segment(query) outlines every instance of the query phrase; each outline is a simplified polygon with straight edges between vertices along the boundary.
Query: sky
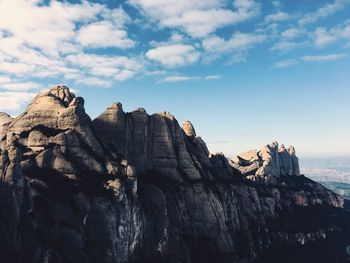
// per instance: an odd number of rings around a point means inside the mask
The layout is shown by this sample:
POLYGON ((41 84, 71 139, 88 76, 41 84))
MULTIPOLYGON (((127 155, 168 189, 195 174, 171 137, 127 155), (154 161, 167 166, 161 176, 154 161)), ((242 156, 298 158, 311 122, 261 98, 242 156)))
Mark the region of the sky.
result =
POLYGON ((85 98, 85 108, 90 117, 95 118, 114 102, 122 102, 125 111, 131 111, 139 107, 145 108, 149 114, 165 111, 171 112, 180 123, 188 119, 194 124, 197 134, 206 141, 211 152, 222 152, 230 156, 249 149, 257 148, 276 140, 287 145, 294 145, 299 155, 350 155, 350 0, 289 0, 281 1, 229 0, 130 0, 73 1, 0 0, 0 110, 15 116, 23 111, 32 98, 39 92, 57 84, 64 84, 71 88, 77 95, 85 98))

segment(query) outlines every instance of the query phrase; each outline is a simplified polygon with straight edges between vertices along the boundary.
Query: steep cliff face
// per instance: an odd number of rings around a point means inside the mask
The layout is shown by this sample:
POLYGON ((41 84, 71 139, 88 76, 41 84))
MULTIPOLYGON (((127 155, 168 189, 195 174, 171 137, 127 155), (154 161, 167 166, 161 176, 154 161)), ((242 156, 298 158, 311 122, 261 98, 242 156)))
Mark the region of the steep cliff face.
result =
MULTIPOLYGON (((277 143, 269 144, 261 150, 244 153, 229 162, 223 154, 210 154, 204 141, 198 137, 192 124, 187 120, 181 128, 175 118, 168 112, 149 115, 141 108, 129 113, 124 112, 120 103, 115 103, 92 122, 85 112, 83 99, 74 95, 67 87, 58 86, 37 96, 23 114, 13 119, 5 114, 0 114, 0 254, 4 262, 261 262, 270 259, 268 251, 293 246, 300 250, 305 244, 323 246, 328 237, 348 230, 343 218, 349 218, 340 197, 318 184, 300 175, 298 162, 294 148, 278 147, 277 143)), ((337 240, 339 246, 343 246, 342 240, 337 240)), ((346 256, 344 251, 340 258, 346 256)))
POLYGON ((132 166, 116 152, 109 149, 99 141, 92 131, 92 122, 85 112, 83 99, 75 96, 65 86, 58 86, 35 97, 24 113, 2 127, 0 168, 1 172, 0 239, 2 258, 12 262, 83 262, 89 259, 96 263, 101 257, 106 262, 122 262, 129 260, 130 248, 138 242, 141 216, 136 198, 137 181, 132 166))

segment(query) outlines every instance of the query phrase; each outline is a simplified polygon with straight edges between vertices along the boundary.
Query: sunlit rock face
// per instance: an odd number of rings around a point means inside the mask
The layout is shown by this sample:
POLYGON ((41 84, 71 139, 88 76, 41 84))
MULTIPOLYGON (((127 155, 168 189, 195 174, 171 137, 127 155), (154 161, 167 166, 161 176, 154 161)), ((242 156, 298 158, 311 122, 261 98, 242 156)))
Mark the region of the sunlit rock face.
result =
POLYGON ((273 142, 273 143, 266 145, 261 149, 259 151, 255 150, 246 151, 238 155, 231 160, 230 163, 233 167, 237 169, 245 176, 249 179, 259 181, 259 182, 276 183, 278 178, 282 176, 300 176, 300 171, 298 159, 295 154, 295 150, 293 146, 289 146, 287 150, 283 144, 279 147, 278 142, 273 142))
POLYGON ((142 107, 130 113, 124 111, 121 103, 115 103, 93 121, 85 112, 83 99, 74 95, 67 87, 60 85, 40 94, 34 98, 22 115, 12 118, 6 114, 0 113, 0 262, 258 262, 269 257, 265 254, 278 248, 296 248, 305 244, 321 246, 332 257, 332 253, 323 242, 337 230, 347 233, 338 217, 347 218, 342 199, 331 191, 299 174, 299 167, 294 148, 278 147, 277 143, 270 144, 259 151, 249 151, 238 156, 236 161, 230 161, 221 153, 211 154, 202 138, 197 135, 191 122, 186 121, 181 128, 176 119, 168 112, 149 115, 142 107), (249 176, 266 179, 252 181, 249 176))

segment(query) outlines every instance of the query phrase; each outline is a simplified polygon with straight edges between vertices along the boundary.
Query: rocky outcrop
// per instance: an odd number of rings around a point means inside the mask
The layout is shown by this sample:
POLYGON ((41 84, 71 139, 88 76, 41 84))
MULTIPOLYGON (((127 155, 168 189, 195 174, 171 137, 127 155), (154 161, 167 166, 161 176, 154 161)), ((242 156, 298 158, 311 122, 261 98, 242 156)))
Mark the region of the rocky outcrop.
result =
POLYGON ((4 136, 5 136, 7 129, 8 124, 13 120, 8 114, 0 112, 0 139, 1 141, 4 136))
POLYGON ((196 133, 194 128, 191 122, 190 121, 186 121, 182 124, 182 128, 184 132, 186 135, 187 136, 191 138, 195 138, 196 137, 196 133))
POLYGON ((343 200, 331 191, 299 174, 298 163, 294 148, 278 147, 276 143, 269 145, 258 151, 252 151, 239 155, 236 162, 231 162, 221 153, 211 154, 203 140, 196 133, 192 124, 186 121, 182 128, 169 112, 149 115, 141 108, 129 113, 124 112, 121 103, 115 103, 93 121, 85 112, 83 99, 74 95, 67 87, 60 85, 38 95, 22 114, 13 119, 6 115, 0 115, 1 138, 0 143, 0 254, 1 262, 224 262, 262 262, 269 250, 317 244, 338 230, 347 235, 347 228, 341 223, 349 216, 343 208, 343 200), (273 179, 273 183, 264 184, 245 179, 250 176, 273 179))
POLYGON ((245 152, 238 155, 230 161, 231 165, 238 170, 249 179, 256 180, 260 182, 276 183, 278 177, 285 176, 299 176, 300 172, 298 159, 295 154, 295 150, 293 146, 289 146, 287 150, 283 144, 279 148, 277 142, 273 142, 273 143, 266 145, 260 150, 252 150, 245 152))
POLYGON ((0 240, 2 254, 6 253, 2 258, 11 262, 18 257, 21 262, 84 262, 87 258, 97 263, 102 256, 104 262, 125 262, 129 260, 130 245, 137 243, 141 216, 138 211, 136 187, 136 176, 131 165, 116 152, 110 150, 97 139, 92 130, 92 122, 84 109, 84 100, 70 92, 66 86, 58 86, 35 97, 24 113, 14 119, 8 124, 7 131, 1 142, 1 154, 0 163, 1 173, 0 240))
MULTIPOLYGON (((93 121, 93 127, 100 140, 108 142, 111 148, 115 149, 119 152, 127 159, 142 173, 151 178, 158 178, 167 179, 178 182, 183 182, 187 180, 195 181, 205 178, 214 178, 212 173, 209 169, 215 170, 209 158, 209 152, 205 143, 200 137, 196 137, 195 130, 190 122, 185 122, 182 130, 175 118, 168 112, 164 112, 157 114, 148 115, 144 109, 138 109, 129 113, 124 112, 120 103, 115 103, 93 121)), ((233 169, 229 171, 233 176, 233 169)))

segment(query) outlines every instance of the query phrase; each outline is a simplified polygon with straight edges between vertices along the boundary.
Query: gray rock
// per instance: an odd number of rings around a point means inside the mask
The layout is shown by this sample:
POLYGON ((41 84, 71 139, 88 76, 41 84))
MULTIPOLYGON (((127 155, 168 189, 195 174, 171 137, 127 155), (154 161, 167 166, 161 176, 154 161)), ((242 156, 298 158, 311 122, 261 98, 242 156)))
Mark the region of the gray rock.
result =
POLYGON ((242 174, 250 179, 264 182, 273 183, 277 182, 276 178, 286 175, 300 175, 300 171, 299 166, 298 159, 295 154, 295 149, 291 145, 287 150, 283 144, 278 148, 278 142, 273 142, 272 144, 266 145, 259 151, 255 150, 251 150, 240 154, 233 158, 230 162, 231 166, 239 170, 242 174))
POLYGON ((195 138, 196 137, 196 133, 194 128, 191 122, 190 121, 186 121, 182 124, 182 128, 184 132, 186 135, 187 136, 191 138, 195 138))
POLYGON ((120 103, 114 104, 92 122, 84 109, 84 100, 71 93, 67 87, 60 85, 36 96, 24 113, 13 119, 5 115, 0 115, 0 123, 3 127, 0 148, 0 257, 2 262, 182 262, 255 262, 264 251, 277 246, 294 247, 302 242, 316 242, 326 237, 327 230, 316 225, 310 230, 304 230, 306 224, 301 226, 292 220, 286 224, 285 219, 300 215, 296 209, 302 209, 312 216, 315 209, 324 209, 314 217, 301 219, 315 222, 332 213, 332 225, 343 231, 335 216, 341 211, 343 222, 345 214, 342 198, 318 184, 302 176, 295 177, 299 172, 298 160, 292 147, 278 151, 278 143, 273 143, 260 150, 241 154, 230 163, 222 153, 210 154, 205 142, 195 134, 193 126, 182 129, 172 115, 167 112, 149 115, 142 108, 125 114, 120 103), (251 182, 242 178, 244 176, 267 182, 263 184, 251 182))

